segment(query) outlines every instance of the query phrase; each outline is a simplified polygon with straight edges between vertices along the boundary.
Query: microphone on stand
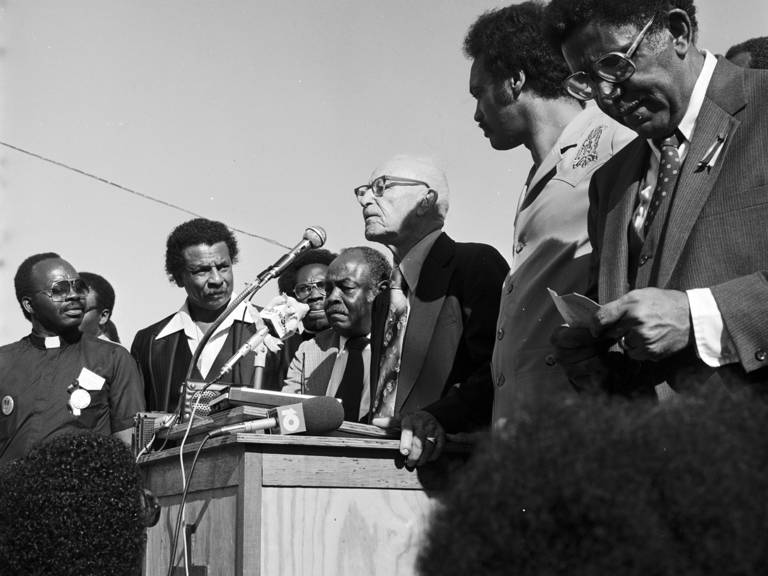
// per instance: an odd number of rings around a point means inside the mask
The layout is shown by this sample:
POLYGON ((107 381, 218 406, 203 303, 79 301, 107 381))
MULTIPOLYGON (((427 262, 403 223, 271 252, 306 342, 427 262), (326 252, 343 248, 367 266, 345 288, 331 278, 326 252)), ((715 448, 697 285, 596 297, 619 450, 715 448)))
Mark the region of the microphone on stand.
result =
POLYGON ((281 274, 290 263, 294 261, 300 254, 309 249, 320 248, 325 244, 326 238, 326 234, 323 228, 318 226, 313 226, 305 229, 302 240, 287 253, 259 276, 260 281, 265 282, 281 274))
POLYGON ((213 382, 217 382, 224 376, 232 370, 239 360, 259 347, 269 334, 283 341, 299 329, 301 321, 308 311, 310 306, 288 297, 277 297, 265 308, 259 313, 265 324, 225 362, 213 382))

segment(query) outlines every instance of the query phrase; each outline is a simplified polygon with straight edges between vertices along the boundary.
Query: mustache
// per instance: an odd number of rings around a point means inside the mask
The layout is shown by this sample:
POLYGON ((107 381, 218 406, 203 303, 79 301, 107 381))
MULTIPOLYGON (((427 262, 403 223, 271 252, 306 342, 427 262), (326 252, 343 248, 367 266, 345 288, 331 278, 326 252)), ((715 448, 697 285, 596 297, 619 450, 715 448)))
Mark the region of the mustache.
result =
POLYGON ((347 309, 339 306, 332 306, 325 309, 326 314, 348 314, 347 309))

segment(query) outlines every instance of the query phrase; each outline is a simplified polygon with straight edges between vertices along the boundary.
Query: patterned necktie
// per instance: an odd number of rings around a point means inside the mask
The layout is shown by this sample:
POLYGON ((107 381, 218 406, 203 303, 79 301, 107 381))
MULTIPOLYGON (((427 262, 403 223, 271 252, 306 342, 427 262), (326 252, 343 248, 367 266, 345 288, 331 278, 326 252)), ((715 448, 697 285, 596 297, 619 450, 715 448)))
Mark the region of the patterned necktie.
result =
POLYGON ((668 201, 674 191, 679 174, 681 163, 678 147, 680 140, 677 130, 673 135, 665 139, 661 142, 655 142, 660 150, 658 177, 655 189, 647 209, 647 213, 643 225, 643 237, 645 237, 652 222, 663 201, 668 201))
POLYGON ((364 386, 364 372, 363 351, 370 341, 365 335, 348 339, 344 347, 347 352, 347 361, 343 375, 335 396, 342 400, 345 414, 344 419, 353 422, 359 421, 360 416, 359 412, 363 386, 364 386))
POLYGON ((393 269, 390 279, 390 302, 385 327, 376 396, 373 411, 374 417, 394 417, 395 405, 403 342, 408 319, 408 301, 407 294, 408 286, 398 265, 393 269))

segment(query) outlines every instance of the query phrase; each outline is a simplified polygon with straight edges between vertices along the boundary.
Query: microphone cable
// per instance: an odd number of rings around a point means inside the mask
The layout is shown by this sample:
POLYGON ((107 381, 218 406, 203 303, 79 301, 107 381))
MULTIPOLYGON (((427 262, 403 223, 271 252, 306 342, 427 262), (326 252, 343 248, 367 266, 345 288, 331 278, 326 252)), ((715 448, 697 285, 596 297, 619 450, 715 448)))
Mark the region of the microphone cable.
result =
MULTIPOLYGON (((189 475, 184 479, 184 488, 177 515, 174 531, 172 536, 169 563, 167 576, 171 576, 173 571, 175 556, 186 502, 191 484, 192 477, 200 454, 203 447, 210 438, 212 433, 210 431, 202 440, 197 448, 190 467, 189 475)), ((188 553, 186 549, 186 534, 184 540, 184 562, 185 572, 189 573, 187 562, 188 553)))

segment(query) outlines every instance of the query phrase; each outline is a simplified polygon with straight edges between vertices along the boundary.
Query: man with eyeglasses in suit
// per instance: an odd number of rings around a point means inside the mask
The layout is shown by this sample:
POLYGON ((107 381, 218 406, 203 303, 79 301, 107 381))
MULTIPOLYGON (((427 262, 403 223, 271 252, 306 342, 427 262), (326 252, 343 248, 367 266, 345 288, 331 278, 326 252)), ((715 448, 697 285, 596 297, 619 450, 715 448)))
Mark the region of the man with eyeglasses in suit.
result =
POLYGON ((446 432, 463 432, 489 425, 493 396, 490 369, 500 297, 500 288, 509 268, 502 256, 491 246, 475 243, 457 243, 442 231, 449 205, 449 191, 445 173, 432 159, 401 155, 390 159, 375 169, 367 183, 355 189, 356 198, 362 208, 366 239, 387 246, 393 255, 394 263, 389 289, 380 293, 373 306, 371 378, 371 414, 373 423, 394 430, 400 429, 401 450, 409 469, 434 460, 442 450, 446 432))
POLYGON ((19 266, 14 279, 16 296, 24 315, 32 324, 32 333, 18 341, 0 348, 0 464, 26 455, 35 444, 62 433, 88 431, 106 435, 114 435, 130 445, 134 415, 144 409, 142 378, 135 362, 125 348, 80 332, 88 287, 72 266, 57 254, 48 252, 31 256, 19 266))
POLYGON ((575 98, 594 99, 603 111, 639 135, 595 173, 590 186, 590 240, 594 248, 589 293, 603 306, 592 315, 590 326, 561 328, 556 336, 561 362, 575 385, 634 395, 650 395, 669 388, 682 392, 703 387, 747 387, 765 390, 768 383, 768 220, 766 151, 768 147, 768 71, 742 68, 697 47, 696 8, 692 0, 554 0, 547 6, 548 25, 553 41, 560 46, 571 71, 563 85, 575 98))

